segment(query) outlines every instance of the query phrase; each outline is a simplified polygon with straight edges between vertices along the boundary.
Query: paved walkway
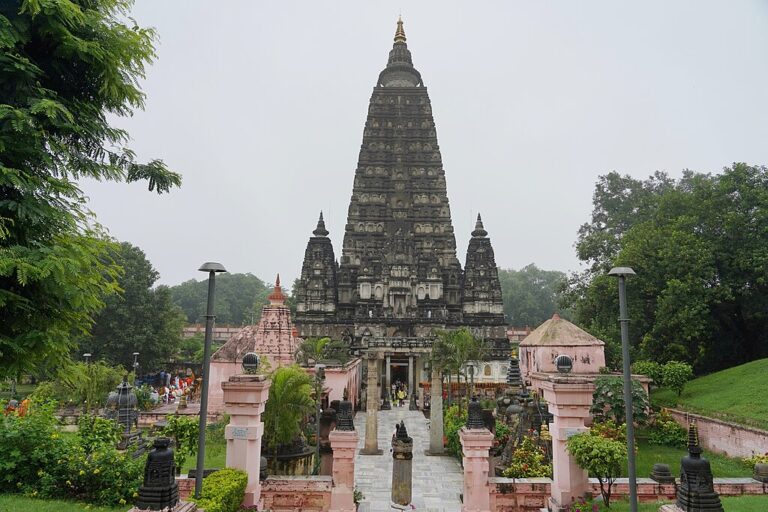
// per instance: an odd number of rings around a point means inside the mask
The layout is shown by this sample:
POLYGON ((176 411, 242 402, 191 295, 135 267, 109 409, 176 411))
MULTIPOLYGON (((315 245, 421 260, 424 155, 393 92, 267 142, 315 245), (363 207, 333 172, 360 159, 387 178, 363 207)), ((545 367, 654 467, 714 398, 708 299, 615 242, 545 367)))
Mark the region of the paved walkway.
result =
MULTIPOLYGON (((355 486, 366 496, 359 508, 359 512, 380 512, 392 510, 390 504, 391 480, 392 468, 391 439, 395 429, 395 424, 404 421, 409 435, 414 440, 413 461, 413 509, 428 512, 460 512, 461 504, 459 498, 463 484, 463 472, 459 464, 454 458, 446 456, 427 456, 423 453, 429 448, 429 436, 428 423, 421 411, 409 411, 406 406, 378 412, 378 442, 383 454, 378 456, 368 456, 357 453, 355 471, 355 486)), ((355 418, 355 427, 359 435, 358 451, 364 447, 366 412, 358 412, 355 418)))

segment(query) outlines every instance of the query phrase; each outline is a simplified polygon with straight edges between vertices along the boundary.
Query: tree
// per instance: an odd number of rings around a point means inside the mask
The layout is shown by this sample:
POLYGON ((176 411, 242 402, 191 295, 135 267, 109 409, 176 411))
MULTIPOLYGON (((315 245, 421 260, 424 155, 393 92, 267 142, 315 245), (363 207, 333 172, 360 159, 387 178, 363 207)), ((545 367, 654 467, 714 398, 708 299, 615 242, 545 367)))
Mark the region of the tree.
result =
POLYGON ((461 328, 450 331, 438 331, 431 352, 431 363, 434 368, 445 373, 456 374, 458 384, 464 374, 464 368, 468 362, 484 360, 486 356, 486 351, 481 341, 473 336, 467 328, 461 328))
MULTIPOLYGON (((501 283, 505 314, 508 323, 518 327, 530 326, 535 327, 552 317, 553 313, 558 311, 561 291, 565 285, 566 277, 565 273, 557 271, 548 271, 540 269, 534 264, 530 264, 519 270, 507 269, 499 269, 499 278, 501 283)), ((569 313, 560 311, 561 316, 567 317, 569 313)))
POLYGON ((621 474, 622 466, 627 457, 628 452, 626 444, 614 439, 603 436, 590 430, 591 431, 575 434, 567 439, 567 450, 574 458, 577 464, 598 479, 602 496, 606 507, 610 507, 610 499, 614 482, 621 474))
POLYGON ((58 397, 76 405, 84 404, 86 414, 91 410, 97 410, 105 404, 109 393, 114 390, 121 380, 124 374, 120 369, 110 366, 102 361, 91 363, 79 362, 70 364, 60 370, 56 379, 54 391, 58 397))
POLYGON ((12 376, 31 369, 39 362, 64 361, 75 344, 75 335, 87 333, 105 295, 116 292, 118 267, 111 259, 112 244, 84 206, 85 199, 75 180, 82 178, 131 182, 146 179, 150 190, 161 193, 181 184, 180 175, 170 172, 160 159, 141 164, 126 144, 128 133, 109 124, 109 115, 125 116, 143 107, 144 97, 138 86, 146 64, 154 58, 154 31, 124 24, 131 0, 75 0, 64 2, 41 0, 12 0, 0 3, 0 373, 12 376))
POLYGON ((276 458, 280 446, 288 445, 301 435, 301 425, 306 415, 313 411, 315 404, 312 395, 312 379, 304 370, 297 366, 279 367, 272 374, 272 384, 269 390, 269 395, 263 416, 265 444, 273 453, 276 458))
POLYGON ((172 303, 169 289, 164 286, 153 288, 159 276, 142 250, 128 243, 121 243, 114 259, 124 269, 118 281, 121 291, 118 295, 108 296, 105 300, 106 305, 97 316, 89 338, 83 340, 82 347, 99 358, 130 369, 133 361, 133 352, 140 352, 140 366, 146 370, 160 369, 178 354, 181 344, 181 333, 184 322, 184 316, 180 309, 172 303))
MULTIPOLYGON (((605 376, 595 379, 595 389, 593 393, 593 400, 590 411, 594 416, 596 421, 612 421, 618 424, 624 423, 626 417, 625 402, 623 392, 623 381, 622 377, 605 376)), ((648 396, 639 381, 632 380, 632 406, 633 420, 637 423, 644 423, 647 419, 650 406, 648 396)))
MULTIPOLYGON (((260 317, 262 307, 268 303, 267 297, 272 290, 259 278, 249 273, 244 274, 240 273, 230 274, 226 273, 217 276, 216 282, 215 305, 216 319, 218 323, 225 324, 241 325, 257 323, 260 317)), ((200 280, 190 280, 170 288, 173 300, 184 312, 189 323, 197 323, 203 319, 206 311, 208 282, 207 278, 200 280)))
POLYGON ((678 397, 681 395, 686 383, 693 378, 693 374, 692 367, 688 364, 677 361, 669 361, 661 368, 662 376, 662 381, 664 386, 670 388, 676 392, 678 397))
POLYGON ((612 173, 601 178, 596 189, 592 222, 582 227, 577 245, 578 256, 591 266, 587 272, 571 276, 564 301, 572 305, 576 322, 614 347, 620 338, 616 314, 618 307, 615 281, 604 274, 612 266, 632 266, 637 274, 627 281, 631 347, 635 357, 663 363, 674 360, 690 363, 698 373, 712 371, 768 356, 768 185, 768 168, 738 163, 716 175, 685 171, 681 180, 672 180, 662 173, 642 182, 612 173))

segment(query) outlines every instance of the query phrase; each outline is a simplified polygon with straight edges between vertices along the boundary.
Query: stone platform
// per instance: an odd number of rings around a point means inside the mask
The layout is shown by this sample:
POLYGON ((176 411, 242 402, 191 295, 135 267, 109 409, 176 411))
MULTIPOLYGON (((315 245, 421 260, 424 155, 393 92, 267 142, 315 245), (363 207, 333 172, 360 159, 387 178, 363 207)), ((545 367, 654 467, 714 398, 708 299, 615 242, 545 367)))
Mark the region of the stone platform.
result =
MULTIPOLYGON (((379 448, 384 450, 382 455, 357 455, 355 463, 355 486, 366 496, 359 508, 359 512, 383 512, 392 510, 390 500, 392 469, 391 439, 397 423, 404 421, 409 435, 413 440, 413 510, 432 512, 461 512, 461 502, 459 498, 463 484, 463 472, 457 460, 448 456, 425 456, 424 452, 429 448, 429 436, 428 421, 420 411, 409 411, 407 407, 395 407, 386 411, 378 411, 378 438, 379 448)), ((358 412, 355 418, 355 426, 359 434, 359 450, 364 447, 366 413, 358 412)))

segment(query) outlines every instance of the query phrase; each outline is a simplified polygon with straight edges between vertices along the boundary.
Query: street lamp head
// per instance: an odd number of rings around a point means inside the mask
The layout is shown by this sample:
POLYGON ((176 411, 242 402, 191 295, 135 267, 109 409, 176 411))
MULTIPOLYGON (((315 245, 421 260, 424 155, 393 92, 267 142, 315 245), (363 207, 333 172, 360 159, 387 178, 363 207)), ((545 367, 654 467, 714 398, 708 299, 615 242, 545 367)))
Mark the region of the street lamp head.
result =
POLYGON ((215 262, 206 262, 197 270, 204 272, 228 272, 222 264, 215 262))
POLYGON ((315 372, 315 376, 317 380, 323 380, 325 377, 325 371, 326 365, 324 364, 319 363, 314 365, 315 372))
POLYGON ((608 272, 608 276, 623 277, 635 275, 635 273, 632 268, 628 267, 614 267, 608 272))

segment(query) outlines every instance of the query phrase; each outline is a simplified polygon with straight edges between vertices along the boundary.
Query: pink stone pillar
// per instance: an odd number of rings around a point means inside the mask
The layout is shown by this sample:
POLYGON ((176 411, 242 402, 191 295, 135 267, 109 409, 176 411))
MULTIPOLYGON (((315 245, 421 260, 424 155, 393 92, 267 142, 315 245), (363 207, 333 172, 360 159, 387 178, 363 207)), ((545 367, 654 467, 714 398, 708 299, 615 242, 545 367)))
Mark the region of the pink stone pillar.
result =
POLYGON ((332 471, 333 485, 331 493, 331 501, 330 512, 355 512, 356 508, 354 502, 354 477, 355 455, 359 435, 354 430, 348 431, 334 430, 329 434, 329 438, 333 452, 333 467, 332 471))
POLYGON ((261 488, 259 478, 261 451, 261 443, 264 427, 261 417, 266 403, 271 382, 265 375, 234 375, 221 384, 224 394, 225 411, 230 415, 230 422, 225 429, 225 437, 227 441, 226 454, 226 466, 247 471, 248 479, 243 505, 247 507, 259 506, 261 488))
POLYGON ((462 447, 464 476, 462 512, 490 512, 490 492, 488 483, 489 477, 489 451, 493 443, 494 436, 488 429, 469 429, 463 427, 459 434, 462 447))
POLYGON ((551 510, 558 512, 591 489, 588 480, 588 473, 577 465, 566 449, 566 442, 570 436, 587 430, 584 422, 590 415, 594 385, 592 378, 573 375, 534 374, 533 379, 538 387, 543 390, 544 398, 548 404, 550 413, 555 417, 550 427, 552 438, 553 462, 553 482, 550 503, 551 510))

